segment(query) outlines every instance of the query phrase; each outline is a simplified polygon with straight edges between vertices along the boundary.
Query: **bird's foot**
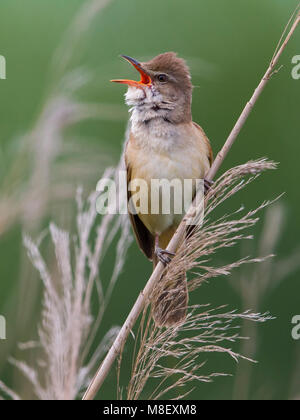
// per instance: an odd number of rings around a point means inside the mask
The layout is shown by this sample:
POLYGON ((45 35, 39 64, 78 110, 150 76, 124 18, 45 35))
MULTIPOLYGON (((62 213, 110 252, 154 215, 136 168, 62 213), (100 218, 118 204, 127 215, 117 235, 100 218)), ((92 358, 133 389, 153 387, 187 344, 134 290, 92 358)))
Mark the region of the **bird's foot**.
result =
POLYGON ((209 191, 214 183, 214 181, 209 181, 211 180, 204 179, 204 194, 206 195, 209 191))
POLYGON ((167 250, 165 250, 157 246, 155 248, 155 254, 161 263, 162 262, 165 266, 171 262, 171 256, 172 258, 175 254, 167 250))

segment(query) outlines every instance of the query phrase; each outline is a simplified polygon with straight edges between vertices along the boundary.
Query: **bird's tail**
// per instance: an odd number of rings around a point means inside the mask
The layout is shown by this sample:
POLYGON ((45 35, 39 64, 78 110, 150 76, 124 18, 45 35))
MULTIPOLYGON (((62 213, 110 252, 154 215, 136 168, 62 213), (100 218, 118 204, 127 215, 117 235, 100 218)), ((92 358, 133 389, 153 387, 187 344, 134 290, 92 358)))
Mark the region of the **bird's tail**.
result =
MULTIPOLYGON (((188 292, 186 271, 177 274, 175 278, 167 282, 164 274, 159 281, 153 294, 152 301, 152 316, 157 326, 174 326, 183 322, 186 318, 188 302, 188 292)), ((153 270, 158 262, 156 257, 153 258, 153 270)))

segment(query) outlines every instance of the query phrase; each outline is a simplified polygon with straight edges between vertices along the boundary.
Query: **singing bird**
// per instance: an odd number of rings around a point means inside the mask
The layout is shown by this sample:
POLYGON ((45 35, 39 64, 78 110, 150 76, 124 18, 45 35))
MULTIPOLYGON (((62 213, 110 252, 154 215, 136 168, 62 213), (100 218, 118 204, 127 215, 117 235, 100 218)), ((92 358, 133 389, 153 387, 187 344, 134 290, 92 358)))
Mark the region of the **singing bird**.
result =
MULTIPOLYGON (((128 85, 128 90, 125 97, 131 113, 128 138, 125 148, 125 158, 128 186, 132 180, 139 179, 146 181, 151 192, 151 186, 151 180, 156 179, 160 180, 187 179, 204 179, 206 173, 210 168, 213 157, 211 146, 209 141, 201 127, 192 121, 191 105, 192 101, 192 87, 190 72, 186 62, 173 52, 168 52, 159 55, 149 61, 141 63, 128 56, 123 56, 140 74, 141 80, 116 79, 111 81, 128 85)), ((165 215, 161 210, 153 215, 151 211, 151 203, 149 203, 149 212, 128 212, 138 245, 147 257, 153 261, 154 268, 158 261, 168 263, 172 254, 166 250, 168 243, 175 232, 184 214, 177 214, 173 211, 165 215)), ((152 312, 154 320, 158 326, 169 326, 179 324, 185 319, 188 300, 186 273, 182 273, 179 278, 178 286, 178 298, 172 297, 171 302, 167 300, 163 293, 152 306, 152 312)), ((131 192, 128 187, 128 202, 131 197, 131 192)), ((151 193, 149 191, 149 199, 151 202, 151 193)))

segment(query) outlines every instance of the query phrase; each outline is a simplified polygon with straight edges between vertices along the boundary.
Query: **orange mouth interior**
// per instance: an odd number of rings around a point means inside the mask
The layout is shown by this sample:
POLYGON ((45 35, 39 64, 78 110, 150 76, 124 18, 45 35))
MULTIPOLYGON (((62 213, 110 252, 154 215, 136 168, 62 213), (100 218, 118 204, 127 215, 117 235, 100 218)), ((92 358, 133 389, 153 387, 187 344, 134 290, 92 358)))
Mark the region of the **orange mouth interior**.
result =
POLYGON ((121 56, 136 68, 135 69, 139 72, 141 76, 141 80, 140 81, 136 81, 127 79, 114 79, 110 81, 112 82, 126 84, 130 86, 138 87, 149 86, 153 83, 149 75, 144 71, 139 62, 138 62, 134 59, 128 56, 121 56))

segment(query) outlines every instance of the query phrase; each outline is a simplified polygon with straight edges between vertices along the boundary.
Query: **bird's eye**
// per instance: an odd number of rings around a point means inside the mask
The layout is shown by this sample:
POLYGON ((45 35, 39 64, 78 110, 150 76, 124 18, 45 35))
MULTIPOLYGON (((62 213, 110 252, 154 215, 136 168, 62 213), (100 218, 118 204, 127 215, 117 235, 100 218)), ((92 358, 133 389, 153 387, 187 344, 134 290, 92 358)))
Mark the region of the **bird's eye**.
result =
POLYGON ((157 77, 158 81, 162 83, 166 82, 167 80, 167 75, 165 74, 159 74, 157 77))

